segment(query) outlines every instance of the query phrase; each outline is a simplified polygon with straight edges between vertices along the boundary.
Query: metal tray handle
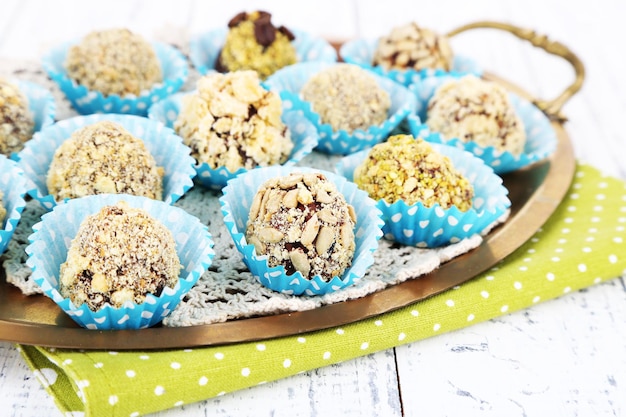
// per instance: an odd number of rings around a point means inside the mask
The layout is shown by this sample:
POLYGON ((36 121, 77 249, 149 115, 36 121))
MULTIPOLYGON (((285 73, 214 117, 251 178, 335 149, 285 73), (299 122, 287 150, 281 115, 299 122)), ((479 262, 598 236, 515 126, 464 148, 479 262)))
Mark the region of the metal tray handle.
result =
POLYGON ((501 30, 508 32, 523 40, 529 41, 533 46, 538 47, 553 55, 563 58, 571 64, 575 72, 575 77, 574 82, 570 85, 557 97, 552 100, 533 99, 533 103, 547 115, 551 120, 562 123, 568 119, 562 114, 561 110, 564 104, 575 94, 579 91, 583 83, 585 75, 585 69, 581 60, 566 46, 559 42, 550 40, 546 35, 540 34, 531 29, 527 29, 506 23, 491 21, 480 21, 466 24, 449 32, 445 35, 451 38, 458 34, 469 30, 483 28, 489 28, 501 30))

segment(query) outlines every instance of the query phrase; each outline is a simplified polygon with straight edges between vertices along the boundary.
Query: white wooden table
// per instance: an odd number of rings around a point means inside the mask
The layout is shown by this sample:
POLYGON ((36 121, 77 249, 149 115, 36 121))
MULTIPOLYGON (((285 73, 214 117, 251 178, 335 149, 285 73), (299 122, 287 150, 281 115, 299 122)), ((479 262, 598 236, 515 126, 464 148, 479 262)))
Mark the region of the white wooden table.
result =
MULTIPOLYGON (((209 415, 222 416, 309 416, 322 415, 371 416, 626 416, 626 291, 623 279, 616 279, 531 308, 461 330, 228 395, 156 414, 162 417, 209 415)), ((626 134, 626 61, 624 52, 626 3, 621 0, 600 0, 595 2, 548 0, 507 1, 417 0, 316 0, 307 5, 295 1, 226 2, 182 0, 156 1, 1 0, 0 9, 0 59, 38 59, 42 52, 56 43, 80 36, 92 29, 124 26, 152 38, 173 33, 183 36, 222 26, 238 11, 264 9, 273 13, 276 22, 335 39, 381 36, 393 27, 412 20, 442 32, 472 21, 489 19, 509 22, 540 31, 570 46, 583 59, 588 73, 583 89, 563 109, 570 120, 566 126, 578 158, 603 169, 606 173, 626 179, 626 134)), ((507 78, 543 98, 553 98, 574 78, 567 64, 538 51, 507 34, 486 30, 461 35, 453 40, 454 50, 479 60, 486 69, 507 78)), ((0 416, 33 417, 61 415, 11 343, 0 342, 0 416)))

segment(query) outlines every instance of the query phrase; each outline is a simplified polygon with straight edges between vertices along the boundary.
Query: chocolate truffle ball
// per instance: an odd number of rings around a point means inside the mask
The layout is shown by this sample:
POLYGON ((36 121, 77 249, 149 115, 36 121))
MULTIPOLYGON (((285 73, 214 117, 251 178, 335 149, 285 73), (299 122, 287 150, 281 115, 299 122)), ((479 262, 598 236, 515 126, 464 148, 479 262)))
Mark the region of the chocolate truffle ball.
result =
POLYGON ((381 65, 385 70, 396 69, 400 70, 409 69, 418 70, 427 69, 441 69, 450 72, 453 62, 453 54, 447 38, 427 28, 420 27, 415 22, 394 28, 388 35, 379 38, 373 59, 373 65, 381 65))
POLYGON ((228 24, 229 30, 216 64, 216 69, 221 72, 244 70, 256 70, 263 80, 282 67, 296 63, 296 50, 291 42, 295 39, 293 33, 283 26, 275 27, 271 21, 271 14, 263 11, 255 11, 250 13, 242 12, 233 17, 228 24))
POLYGON ((438 88, 428 104, 426 123, 432 132, 438 132, 447 139, 457 138, 465 142, 474 142, 483 147, 493 146, 499 151, 508 151, 515 155, 519 155, 523 152, 526 141, 526 136, 523 122, 517 114, 510 100, 506 90, 498 84, 480 79, 474 76, 470 75, 443 84, 438 88))
POLYGON ((376 200, 384 200, 390 204, 402 199, 408 206, 420 202, 427 208, 437 204, 445 209, 455 206, 462 211, 466 211, 472 207, 473 187, 467 178, 457 171, 448 157, 434 150, 429 143, 420 138, 416 139, 409 135, 398 135, 390 137, 386 142, 373 146, 366 158, 356 169, 354 173, 354 182, 372 198, 376 200))
POLYGON ((84 219, 69 247, 67 258, 60 268, 60 293, 65 297, 69 297, 74 305, 78 307, 85 302, 92 311, 97 311, 107 303, 115 307, 120 307, 126 302, 141 304, 149 293, 159 297, 165 286, 174 288, 177 283, 181 266, 176 250, 176 243, 170 230, 143 210, 131 207, 122 201, 118 204, 104 207, 97 213, 84 219))
POLYGON ((68 76, 78 84, 83 85, 89 89, 101 92, 104 96, 115 95, 123 96, 131 94, 138 95, 143 91, 151 89, 154 85, 162 81, 162 72, 159 60, 151 44, 141 36, 125 28, 89 32, 80 42, 69 49, 64 65, 68 76))
POLYGON ((285 162, 293 149, 290 132, 281 120, 282 110, 279 94, 265 90, 261 85, 258 75, 255 71, 248 70, 223 74, 215 73, 202 77, 198 82, 196 92, 185 97, 174 127, 177 132, 191 149, 192 156, 200 163, 206 163, 213 169, 224 167, 235 173, 239 168, 251 169, 257 166, 268 166, 285 162))
POLYGON ((301 91, 302 98, 311 103, 313 110, 320 115, 322 123, 330 124, 334 131, 345 130, 350 133, 357 129, 366 130, 371 126, 379 125, 387 119, 391 101, 389 94, 379 85, 374 77, 364 69, 354 65, 342 63, 334 65, 321 71, 310 78, 303 87, 301 91))
POLYGON ((268 180, 257 191, 251 207, 246 232, 247 241, 255 246, 257 255, 268 255, 268 263, 270 267, 283 265, 288 276, 299 270, 304 278, 312 278, 319 275, 326 282, 336 276, 340 276, 351 266, 355 248, 354 230, 356 222, 356 217, 353 207, 347 203, 344 197, 330 181, 321 173, 296 173, 268 180))
POLYGON ((13 153, 19 152, 23 147, 25 142, 32 138, 34 127, 34 119, 29 107, 27 98, 19 89, 16 85, 1 77, 0 78, 0 153, 9 156, 13 153))
POLYGON ((77 130, 59 146, 54 155, 48 171, 47 180, 48 192, 58 201, 90 195, 108 193, 119 194, 123 193, 147 197, 158 200, 162 200, 162 189, 163 167, 157 167, 154 159, 141 139, 135 137, 119 124, 109 121, 101 121, 77 130))

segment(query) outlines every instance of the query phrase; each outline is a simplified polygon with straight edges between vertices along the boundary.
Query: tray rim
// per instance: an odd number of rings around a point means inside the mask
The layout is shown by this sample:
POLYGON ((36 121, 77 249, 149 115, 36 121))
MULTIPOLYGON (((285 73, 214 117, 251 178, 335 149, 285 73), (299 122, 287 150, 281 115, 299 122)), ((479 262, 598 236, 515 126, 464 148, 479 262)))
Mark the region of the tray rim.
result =
MULTIPOLYGON (((132 350, 151 350, 223 345, 263 340, 286 336, 292 336, 344 325, 390 312, 435 295, 476 277, 524 244, 549 218, 562 200, 570 186, 575 171, 576 163, 572 144, 561 123, 552 121, 558 140, 557 148, 552 157, 527 169, 548 169, 541 184, 536 188, 523 206, 502 225, 493 230, 477 248, 442 265, 436 270, 417 279, 412 279, 357 299, 345 301, 309 310, 188 327, 159 327, 137 330, 120 330, 106 331, 22 321, 0 316, 0 340, 22 344, 61 348, 132 350), (464 262, 470 257, 479 261, 468 264, 464 262), (509 234, 514 234, 516 239, 508 239, 509 234)), ((531 101, 531 95, 513 83, 491 73, 484 73, 483 78, 501 83, 510 90, 531 101)))

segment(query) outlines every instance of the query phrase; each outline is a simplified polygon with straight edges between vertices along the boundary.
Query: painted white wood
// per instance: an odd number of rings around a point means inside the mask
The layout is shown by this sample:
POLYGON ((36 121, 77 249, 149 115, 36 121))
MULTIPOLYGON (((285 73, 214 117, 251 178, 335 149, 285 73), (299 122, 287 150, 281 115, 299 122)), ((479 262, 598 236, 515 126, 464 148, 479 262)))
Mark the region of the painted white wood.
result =
MULTIPOLYGON (((503 317, 440 336, 220 397, 155 414, 159 417, 208 416, 304 416, 327 415, 366 416, 551 416, 626 415, 626 398, 623 394, 626 381, 626 293, 623 281, 618 279, 503 317)), ((171 1, 117 0, 86 2, 75 0, 31 1, 3 0, 0 16, 0 59, 38 59, 42 52, 56 43, 79 36, 92 29, 110 26, 126 26, 149 37, 161 37, 173 32, 196 34, 224 24, 236 11, 262 9, 273 12, 275 21, 332 38, 347 39, 356 36, 378 37, 394 26, 413 20, 442 32, 468 22, 487 19, 506 21, 536 30, 571 47, 586 64, 587 76, 583 90, 565 105, 564 111, 570 120, 566 126, 578 157, 610 173, 626 179, 624 120, 626 112, 626 59, 623 54, 625 3, 619 0, 596 2, 545 0, 510 1, 412 0, 320 0, 307 7, 300 2, 281 0, 220 2, 184 0, 171 1)), ((451 42, 456 52, 475 57, 486 69, 508 79, 545 98, 555 97, 573 78, 568 65, 506 34, 485 30, 460 35, 451 42)), ((0 416, 21 417, 60 415, 51 400, 11 344, 0 341, 0 416)))

